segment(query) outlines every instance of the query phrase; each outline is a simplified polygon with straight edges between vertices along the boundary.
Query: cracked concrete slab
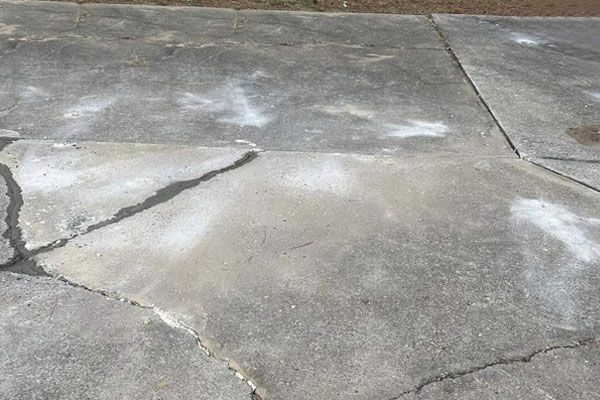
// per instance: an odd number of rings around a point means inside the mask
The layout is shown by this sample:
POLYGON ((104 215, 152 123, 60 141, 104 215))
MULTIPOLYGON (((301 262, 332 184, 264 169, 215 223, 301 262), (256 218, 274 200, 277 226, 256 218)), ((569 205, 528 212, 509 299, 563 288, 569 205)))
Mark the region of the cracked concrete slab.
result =
POLYGON ((593 126, 600 131, 600 18, 550 18, 435 15, 434 20, 440 27, 461 64, 506 132, 523 157, 571 158, 585 160, 600 160, 600 152, 590 143, 579 143, 569 132, 593 126))
POLYGON ((26 250, 33 250, 58 240, 80 234, 95 225, 107 220, 123 208, 140 203, 158 190, 171 184, 196 178, 210 171, 228 166, 244 155, 246 150, 139 144, 97 143, 84 142, 68 143, 22 140, 6 146, 0 155, 0 163, 10 167, 15 183, 19 186, 23 203, 19 211, 19 225, 26 250))
POLYGON ((547 168, 551 170, 585 184, 600 191, 600 161, 563 160, 557 159, 532 158, 531 161, 547 168))
POLYGON ((399 159, 395 157, 290 153, 261 153, 254 161, 193 188, 166 202, 115 224, 74 239, 53 251, 36 256, 36 260, 48 271, 93 288, 117 292, 130 299, 165 309, 198 331, 204 343, 216 354, 230 359, 243 374, 257 384, 259 394, 269 399, 320 398, 390 398, 450 372, 465 371, 597 336, 600 305, 595 297, 600 287, 597 271, 600 261, 600 209, 597 193, 524 161, 507 159, 423 158, 399 159))
POLYGON ((195 338, 184 331, 167 325, 155 312, 112 299, 48 278, 36 278, 2 272, 0 276, 0 306, 3 310, 0 315, 0 392, 3 399, 113 399, 117 398, 138 399, 221 399, 226 400, 250 398, 251 389, 228 369, 224 362, 207 357, 198 346, 195 338))
MULTIPOLYGON (((508 144, 456 65, 452 61, 427 18, 411 16, 342 16, 252 12, 244 13, 239 36, 215 39, 214 24, 221 24, 212 14, 224 12, 223 23, 230 24, 231 12, 195 9, 187 16, 184 11, 161 8, 130 8, 107 5, 90 7, 86 22, 78 25, 77 35, 45 36, 56 21, 50 16, 37 19, 50 6, 43 3, 11 5, 3 20, 6 26, 17 26, 0 41, 0 74, 12 77, 0 82, 1 105, 0 128, 28 138, 194 144, 208 146, 258 146, 264 149, 376 154, 398 154, 435 153, 513 156, 508 144), (103 40, 93 35, 102 24, 121 25, 133 30, 131 39, 103 40), (177 32, 161 29, 171 16, 182 24, 177 32), (17 15, 24 8, 24 28, 18 27, 17 15), (147 39, 158 35, 169 38, 164 42, 147 39), (361 37, 377 46, 358 42, 361 37), (383 31, 370 29, 376 23, 383 31), (32 63, 33 58, 44 63, 32 63)), ((56 18, 74 18, 71 12, 56 18)))
POLYGON ((600 372, 600 351, 597 340, 590 344, 574 348, 560 349, 544 352, 523 363, 519 362, 492 367, 479 371, 467 376, 451 379, 425 387, 418 393, 413 393, 400 397, 400 399, 411 400, 423 399, 434 400, 448 400, 452 399, 471 400, 519 399, 524 398, 531 400, 566 399, 594 399, 598 397, 598 376, 600 372))

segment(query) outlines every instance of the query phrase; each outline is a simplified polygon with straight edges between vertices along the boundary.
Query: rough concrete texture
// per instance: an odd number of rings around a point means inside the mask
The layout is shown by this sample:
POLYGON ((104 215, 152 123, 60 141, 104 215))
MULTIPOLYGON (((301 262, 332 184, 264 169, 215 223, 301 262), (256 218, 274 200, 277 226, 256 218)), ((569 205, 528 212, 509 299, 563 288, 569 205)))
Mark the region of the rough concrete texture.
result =
POLYGON ((583 183, 599 191, 600 191, 600 162, 590 161, 567 160, 553 159, 542 159, 532 158, 531 161, 558 173, 583 183))
POLYGON ((14 78, 0 81, 0 128, 30 138, 196 144, 210 146, 243 146, 251 143, 267 149, 385 154, 443 153, 454 154, 511 155, 503 137, 443 45, 426 17, 406 16, 350 16, 227 11, 179 10, 109 6, 66 6, 70 11, 58 15, 52 9, 63 5, 40 3, 4 4, 0 18, 5 33, 0 41, 0 73, 14 78), (151 17, 158 18, 157 25, 148 22, 151 17), (383 31, 371 29, 381 23, 383 31), (130 28, 135 34, 124 34, 130 28), (33 58, 44 63, 32 63, 33 58))
POLYGON ((10 242, 10 233, 8 228, 7 219, 10 202, 10 198, 8 194, 8 189, 4 177, 0 177, 0 230, 1 234, 0 241, 0 266, 8 262, 13 258, 14 252, 10 242))
POLYGON ((243 157, 245 150, 138 144, 96 143, 54 143, 47 141, 18 141, 6 147, 0 156, 0 163, 10 167, 15 182, 19 185, 23 202, 19 216, 19 225, 26 248, 30 250, 46 245, 57 240, 79 234, 96 225, 111 218, 123 208, 137 204, 168 185, 197 178, 211 171, 223 168, 243 157))
POLYGON ((519 399, 538 400, 561 399, 597 399, 599 395, 598 390, 598 375, 600 368, 600 352, 597 340, 577 348, 556 349, 534 355, 530 360, 503 365, 499 365, 475 372, 471 375, 448 380, 428 386, 418 393, 411 393, 401 398, 407 400, 452 400, 456 399, 467 400, 510 400, 519 399))
POLYGON ((597 126, 600 131, 600 18, 474 17, 470 16, 436 15, 434 19, 441 29, 465 70, 523 157, 545 157, 600 161, 600 153, 595 145, 580 143, 568 134, 569 129, 580 129, 586 126, 597 126))
POLYGON ((251 388, 233 375, 224 363, 204 354, 194 337, 183 330, 169 326, 153 311, 112 299, 48 278, 35 278, 0 272, 0 308, 0 348, 0 398, 5 399, 158 399, 245 399, 250 399, 251 388))
POLYGON ((142 303, 160 306, 195 328, 215 352, 233 359, 268 399, 331 398, 386 399, 414 389, 426 380, 525 355, 553 346, 562 346, 597 335, 600 306, 595 296, 600 288, 597 269, 600 264, 600 207, 597 193, 521 160, 490 158, 475 159, 411 158, 285 153, 263 153, 253 161, 130 218, 74 239, 64 247, 36 257, 48 271, 95 288, 111 289, 142 303))

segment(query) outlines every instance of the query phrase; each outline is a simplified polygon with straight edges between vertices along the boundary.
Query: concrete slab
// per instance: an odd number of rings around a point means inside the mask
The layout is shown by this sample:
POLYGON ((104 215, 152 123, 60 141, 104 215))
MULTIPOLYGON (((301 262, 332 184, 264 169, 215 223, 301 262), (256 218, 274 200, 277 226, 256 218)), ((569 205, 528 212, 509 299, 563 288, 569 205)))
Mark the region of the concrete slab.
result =
POLYGON ((600 152, 589 143, 580 143, 568 134, 570 130, 593 126, 600 130, 600 18, 549 18, 434 15, 434 20, 440 27, 463 67, 513 142, 524 157, 571 158, 585 160, 600 160, 600 152))
POLYGON ((149 41, 162 44, 201 43, 205 41, 213 42, 217 41, 278 45, 331 43, 375 47, 439 49, 442 45, 422 16, 370 14, 357 14, 237 10, 214 8, 182 7, 168 7, 80 4, 45 1, 41 2, 29 1, 1 1, 1 16, 4 26, 0 35, 28 40, 37 40, 47 37, 85 37, 111 40, 120 39, 149 41), (377 25, 378 29, 374 30, 372 25, 377 25))
POLYGON ((268 399, 322 398, 392 398, 434 379, 466 371, 597 336, 600 307, 596 294, 600 288, 600 205, 597 193, 524 161, 507 159, 411 158, 290 153, 261 153, 255 160, 136 215, 72 240, 63 247, 35 257, 50 273, 62 275, 93 288, 117 292, 143 304, 157 305, 194 327, 213 351, 234 361, 268 399))
POLYGON ((600 191, 600 162, 571 160, 544 159, 532 158, 532 162, 543 166, 558 173, 576 180, 600 191))
POLYGON ((526 361, 494 366, 480 371, 476 371, 471 375, 448 380, 425 387, 420 392, 403 396, 402 399, 411 400, 422 399, 441 400, 445 399, 478 400, 517 399, 526 398, 532 400, 565 399, 577 398, 586 399, 595 399, 598 395, 598 386, 597 377, 600 371, 600 351, 597 340, 587 345, 576 348, 556 349, 538 354, 526 361))
POLYGON ((10 167, 15 182, 20 188, 23 203, 19 211, 19 224, 26 249, 31 250, 84 232, 91 227, 111 218, 123 208, 139 204, 162 188, 201 177, 208 172, 229 166, 245 156, 246 150, 138 144, 96 143, 83 142, 73 143, 55 143, 47 141, 18 141, 7 146, 0 155, 0 163, 10 167))
MULTIPOLYGON (((21 5, 10 5, 1 22, 12 27, 0 42, 0 73, 13 79, 0 81, 1 108, 0 128, 28 138, 42 138, 191 144, 209 146, 243 146, 250 142, 265 149, 376 154, 402 154, 439 153, 513 156, 507 143, 424 17, 404 16, 318 16, 261 12, 243 13, 245 22, 242 41, 219 38, 213 31, 221 19, 212 17, 221 12, 227 25, 232 12, 196 9, 187 16, 183 10, 126 8, 113 6, 93 6, 84 24, 76 24, 78 34, 56 35, 58 21, 43 9, 56 5, 26 3, 22 27, 19 23, 21 5), (105 39, 96 36, 106 26, 131 29, 132 39, 105 39), (180 21, 182 35, 162 26, 180 21), (157 36, 169 38, 165 41, 150 39, 157 36), (357 44, 363 35, 368 43, 357 44), (370 29, 381 24, 383 31, 370 29)), ((72 5, 63 17, 74 24, 72 5)))
POLYGON ((84 398, 105 399, 123 398, 132 399, 249 399, 251 389, 228 369, 225 363, 206 356, 199 347, 194 337, 182 330, 168 326, 155 312, 115 300, 47 278, 36 278, 2 272, 0 276, 0 308, 0 346, 5 350, 0 353, 0 392, 5 399, 80 399, 84 398))

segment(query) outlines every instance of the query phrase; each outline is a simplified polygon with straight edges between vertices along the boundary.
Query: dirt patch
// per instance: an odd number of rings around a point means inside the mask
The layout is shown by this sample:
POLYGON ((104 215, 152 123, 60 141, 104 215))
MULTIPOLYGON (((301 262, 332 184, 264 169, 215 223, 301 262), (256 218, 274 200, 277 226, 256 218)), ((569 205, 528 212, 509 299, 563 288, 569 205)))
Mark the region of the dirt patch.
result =
POLYGON ((600 145, 600 125, 586 125, 574 128, 569 128, 566 133, 571 137, 575 139, 579 143, 585 145, 600 145))
POLYGON ((115 3, 126 4, 177 5, 232 8, 237 9, 268 9, 291 10, 348 12, 412 14, 450 13, 471 14, 508 15, 535 16, 600 16, 600 0, 92 0, 84 0, 79 2, 115 3))

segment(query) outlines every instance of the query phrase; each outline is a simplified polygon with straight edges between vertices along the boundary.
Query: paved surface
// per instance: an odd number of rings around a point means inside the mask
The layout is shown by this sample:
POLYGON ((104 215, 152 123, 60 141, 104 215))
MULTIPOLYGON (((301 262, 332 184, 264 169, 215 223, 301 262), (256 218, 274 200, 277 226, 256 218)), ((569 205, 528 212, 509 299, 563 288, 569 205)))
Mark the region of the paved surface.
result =
POLYGON ((523 158, 534 159, 538 163, 598 188, 598 166, 600 155, 600 18, 555 18, 479 17, 436 15, 435 19, 455 54, 490 108, 517 148, 523 158))
POLYGON ((0 398, 29 394, 41 398, 96 398, 429 399, 598 399, 599 347, 600 188, 593 130, 568 131, 599 123, 598 110, 589 100, 598 79, 594 32, 600 33, 597 19, 509 19, 319 14, 2 2, 0 6, 0 74, 11 78, 0 81, 0 132, 7 137, 0 152, 4 241, 0 247, 3 263, 0 323, 2 348, 15 349, 0 357, 0 398), (561 42, 544 47, 510 37, 513 31, 533 38, 551 30, 561 42), (554 97, 543 95, 545 82, 533 67, 558 77, 554 97), (563 77, 561 67, 574 69, 579 93, 563 77), (499 68, 513 68, 500 85, 491 79, 499 68), (559 52, 556 66, 537 52, 559 52), (537 101, 518 103, 537 87, 537 101), (531 109, 543 110, 545 118, 531 119, 531 109), (585 111, 562 107, 568 99, 585 111))

